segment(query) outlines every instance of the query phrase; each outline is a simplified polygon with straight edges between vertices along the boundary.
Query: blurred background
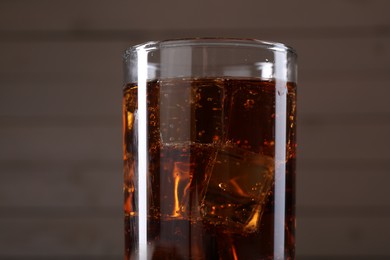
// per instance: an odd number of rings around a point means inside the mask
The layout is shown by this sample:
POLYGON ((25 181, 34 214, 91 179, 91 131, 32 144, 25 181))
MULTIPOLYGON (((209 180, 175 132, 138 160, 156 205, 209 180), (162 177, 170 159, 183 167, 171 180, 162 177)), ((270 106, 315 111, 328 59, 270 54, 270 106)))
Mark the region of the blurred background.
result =
POLYGON ((121 100, 122 90, 122 53, 129 46, 146 41, 173 38, 208 36, 241 37, 283 42, 295 48, 299 55, 299 127, 298 131, 299 153, 297 180, 297 259, 390 259, 390 151, 390 0, 291 1, 286 2, 255 0, 184 0, 146 1, 100 0, 0 0, 0 259, 123 259, 122 178, 121 100))

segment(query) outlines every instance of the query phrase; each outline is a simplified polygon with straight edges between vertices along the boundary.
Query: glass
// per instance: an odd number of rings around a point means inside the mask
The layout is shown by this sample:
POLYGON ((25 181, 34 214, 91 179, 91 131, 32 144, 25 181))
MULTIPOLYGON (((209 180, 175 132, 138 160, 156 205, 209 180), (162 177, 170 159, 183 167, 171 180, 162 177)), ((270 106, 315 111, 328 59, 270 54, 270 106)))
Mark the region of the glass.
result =
POLYGON ((123 89, 124 169, 125 259, 295 259, 295 228, 296 82, 297 77, 296 52, 282 44, 249 39, 230 39, 208 38, 150 42, 129 48, 124 55, 125 84, 123 89))

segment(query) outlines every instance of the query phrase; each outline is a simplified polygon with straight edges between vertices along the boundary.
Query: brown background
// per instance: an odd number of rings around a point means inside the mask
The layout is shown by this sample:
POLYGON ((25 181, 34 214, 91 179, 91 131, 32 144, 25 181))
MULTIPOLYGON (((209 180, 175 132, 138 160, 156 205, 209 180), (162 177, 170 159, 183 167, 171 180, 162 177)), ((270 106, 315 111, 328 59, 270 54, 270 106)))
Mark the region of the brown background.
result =
POLYGON ((0 5, 0 259, 122 259, 123 245, 122 198, 121 125, 122 53, 128 46, 145 41, 182 37, 207 36, 245 37, 284 42, 294 47, 299 53, 299 146, 297 208, 298 214, 297 259, 390 259, 390 253, 390 151, 390 14, 390 1, 376 0, 313 1, 309 0, 283 2, 255 0, 171 0, 159 1, 85 0, 1 0, 0 5))

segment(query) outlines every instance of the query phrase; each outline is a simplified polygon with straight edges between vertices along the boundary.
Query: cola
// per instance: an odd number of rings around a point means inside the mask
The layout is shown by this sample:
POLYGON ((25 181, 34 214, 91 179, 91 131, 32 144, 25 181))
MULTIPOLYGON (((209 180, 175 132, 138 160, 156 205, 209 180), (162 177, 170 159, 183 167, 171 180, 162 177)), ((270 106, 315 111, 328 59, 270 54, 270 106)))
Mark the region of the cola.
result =
POLYGON ((139 229, 139 218, 145 218, 147 229, 148 259, 275 259, 275 235, 275 219, 284 219, 284 232, 283 259, 295 259, 295 158, 296 87, 294 83, 286 82, 282 83, 271 80, 263 80, 251 78, 226 78, 178 78, 149 81, 146 86, 147 130, 147 176, 138 176, 138 148, 139 142, 138 85, 130 83, 124 87, 123 110, 124 141, 125 249, 125 259, 139 259, 139 229), (285 160, 277 162, 275 152, 275 132, 276 122, 280 117, 286 119, 285 160), (277 168, 283 168, 285 173, 283 216, 278 216, 275 212, 275 172, 277 168), (139 216, 138 185, 139 178, 146 178, 147 188, 147 201, 141 201, 147 205, 147 216, 139 216), (277 95, 282 95, 285 101, 286 109, 284 116, 278 114, 276 99, 277 95))

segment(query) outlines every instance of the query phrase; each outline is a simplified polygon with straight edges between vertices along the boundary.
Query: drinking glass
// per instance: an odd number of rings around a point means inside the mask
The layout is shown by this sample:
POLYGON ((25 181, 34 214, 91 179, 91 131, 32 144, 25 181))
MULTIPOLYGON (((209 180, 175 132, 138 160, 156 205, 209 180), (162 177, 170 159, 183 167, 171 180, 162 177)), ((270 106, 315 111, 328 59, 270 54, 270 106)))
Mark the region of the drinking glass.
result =
POLYGON ((123 90, 124 191, 125 237, 125 259, 295 259, 295 200, 296 120, 297 56, 294 50, 282 44, 249 39, 195 38, 144 43, 130 48, 124 54, 125 83, 123 90))

